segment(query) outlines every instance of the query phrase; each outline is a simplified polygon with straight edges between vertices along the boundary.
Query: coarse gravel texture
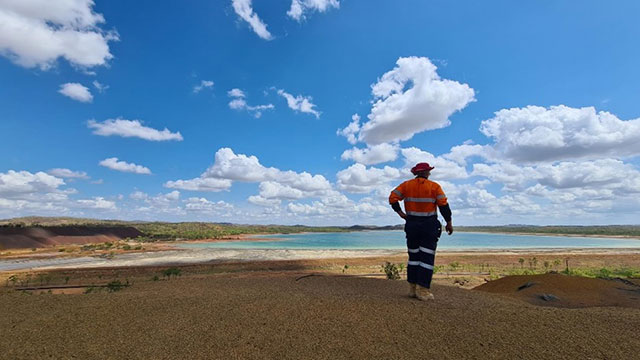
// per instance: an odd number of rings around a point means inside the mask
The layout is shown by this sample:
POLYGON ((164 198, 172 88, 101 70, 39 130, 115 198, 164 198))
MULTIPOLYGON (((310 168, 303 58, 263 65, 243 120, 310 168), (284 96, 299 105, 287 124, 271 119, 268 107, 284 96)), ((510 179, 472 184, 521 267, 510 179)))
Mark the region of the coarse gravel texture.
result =
POLYGON ((630 359, 637 358, 640 347, 640 309, 618 307, 562 308, 535 306, 518 299, 480 291, 471 291, 449 286, 433 286, 436 301, 426 303, 407 297, 407 282, 337 275, 317 275, 300 278, 310 272, 251 272, 228 274, 193 274, 170 280, 155 281, 136 279, 131 287, 115 293, 101 292, 79 295, 36 295, 1 289, 0 294, 0 359, 407 359, 411 358, 428 359, 630 359))

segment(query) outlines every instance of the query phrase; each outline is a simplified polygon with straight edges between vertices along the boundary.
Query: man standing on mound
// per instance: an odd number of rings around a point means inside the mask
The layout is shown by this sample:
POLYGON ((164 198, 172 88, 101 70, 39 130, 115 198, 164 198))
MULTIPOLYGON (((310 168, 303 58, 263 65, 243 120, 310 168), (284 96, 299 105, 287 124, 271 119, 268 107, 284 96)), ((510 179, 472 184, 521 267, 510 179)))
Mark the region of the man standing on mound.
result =
POLYGON ((389 198, 389 202, 398 215, 406 220, 405 229, 409 258, 407 269, 407 276, 410 287, 410 296, 423 300, 433 300, 434 298, 429 289, 432 280, 437 243, 442 231, 441 223, 438 221, 436 205, 446 222, 445 228, 448 234, 452 235, 453 229, 451 218, 451 211, 444 193, 440 185, 428 179, 430 172, 433 168, 427 163, 419 163, 410 170, 416 178, 404 182, 392 191, 389 198), (399 203, 403 199, 406 213, 402 209, 399 203))

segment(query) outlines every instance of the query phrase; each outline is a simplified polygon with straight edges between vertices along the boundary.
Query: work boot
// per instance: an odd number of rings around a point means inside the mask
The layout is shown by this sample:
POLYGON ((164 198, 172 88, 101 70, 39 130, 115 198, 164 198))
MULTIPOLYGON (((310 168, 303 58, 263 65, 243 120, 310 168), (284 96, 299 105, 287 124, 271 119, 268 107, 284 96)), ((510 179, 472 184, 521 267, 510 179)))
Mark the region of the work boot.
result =
POLYGON ((417 296, 416 293, 416 284, 414 283, 409 283, 409 297, 414 298, 417 296))
POLYGON ((434 296, 430 291, 429 289, 421 286, 417 286, 416 293, 416 297, 420 300, 425 301, 434 300, 434 296))

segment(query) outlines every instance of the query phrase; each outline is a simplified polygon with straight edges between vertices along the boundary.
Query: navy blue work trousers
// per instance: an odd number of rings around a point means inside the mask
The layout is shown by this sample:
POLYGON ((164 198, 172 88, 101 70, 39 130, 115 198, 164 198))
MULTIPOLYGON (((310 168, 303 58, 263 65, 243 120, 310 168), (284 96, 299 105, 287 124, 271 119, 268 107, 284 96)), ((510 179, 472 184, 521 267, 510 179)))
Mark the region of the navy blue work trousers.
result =
POLYGON ((442 226, 436 216, 424 217, 420 217, 408 216, 406 220, 405 229, 409 259, 407 269, 407 279, 409 283, 417 284, 426 288, 430 288, 433 273, 437 243, 442 230, 442 226))

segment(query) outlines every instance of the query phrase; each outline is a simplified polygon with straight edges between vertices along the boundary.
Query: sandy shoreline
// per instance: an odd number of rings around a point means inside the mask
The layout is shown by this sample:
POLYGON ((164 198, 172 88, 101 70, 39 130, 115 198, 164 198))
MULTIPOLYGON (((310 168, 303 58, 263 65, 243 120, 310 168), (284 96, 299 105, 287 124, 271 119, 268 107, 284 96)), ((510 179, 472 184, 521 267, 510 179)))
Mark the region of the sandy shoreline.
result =
MULTIPOLYGON (((201 248, 197 249, 186 249, 116 254, 111 258, 84 256, 59 258, 54 257, 24 258, 8 260, 0 260, 0 272, 42 270, 67 269, 110 268, 204 264, 226 262, 246 262, 312 260, 329 259, 347 259, 383 257, 397 258, 406 256, 406 251, 393 249, 357 249, 353 250, 339 249, 295 249, 242 249, 201 248)), ((544 249, 536 248, 534 249, 498 249, 494 250, 482 249, 444 250, 438 251, 438 256, 530 256, 537 254, 541 256, 620 255, 640 255, 640 249, 624 249, 620 248, 610 249, 544 249)))

